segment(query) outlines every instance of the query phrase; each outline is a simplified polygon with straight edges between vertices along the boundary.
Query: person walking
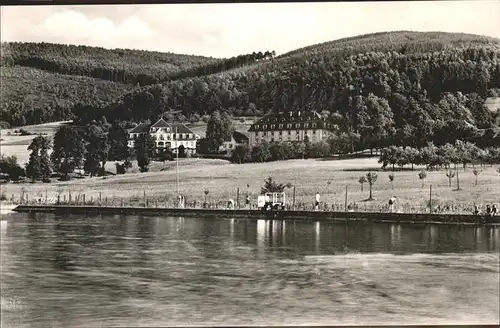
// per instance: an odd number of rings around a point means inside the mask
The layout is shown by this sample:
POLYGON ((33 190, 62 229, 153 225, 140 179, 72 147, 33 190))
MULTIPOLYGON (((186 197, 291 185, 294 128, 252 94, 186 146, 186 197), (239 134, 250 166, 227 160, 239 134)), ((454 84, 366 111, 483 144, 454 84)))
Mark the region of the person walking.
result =
POLYGON ((316 193, 315 202, 315 211, 318 211, 319 209, 320 200, 320 196, 319 192, 316 193))
POLYGON ((496 204, 493 204, 492 206, 491 215, 492 217, 497 215, 498 214, 498 210, 496 204))
POLYGON ((245 207, 248 209, 250 209, 250 198, 248 194, 247 195, 245 201, 245 207))
POLYGON ((389 203, 389 212, 392 213, 394 212, 395 204, 396 200, 396 196, 392 196, 389 200, 388 205, 389 203))

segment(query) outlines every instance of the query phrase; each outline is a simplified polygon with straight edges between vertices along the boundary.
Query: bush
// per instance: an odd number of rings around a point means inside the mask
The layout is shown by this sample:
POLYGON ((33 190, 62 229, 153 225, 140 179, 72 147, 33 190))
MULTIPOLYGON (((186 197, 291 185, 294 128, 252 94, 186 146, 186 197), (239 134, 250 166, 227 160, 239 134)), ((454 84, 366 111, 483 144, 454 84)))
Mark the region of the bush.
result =
POLYGON ((2 192, 0 195, 0 201, 6 201, 7 199, 7 198, 6 194, 2 192))
POLYGON ((23 136, 27 136, 32 135, 34 134, 22 128, 19 131, 20 135, 23 136))

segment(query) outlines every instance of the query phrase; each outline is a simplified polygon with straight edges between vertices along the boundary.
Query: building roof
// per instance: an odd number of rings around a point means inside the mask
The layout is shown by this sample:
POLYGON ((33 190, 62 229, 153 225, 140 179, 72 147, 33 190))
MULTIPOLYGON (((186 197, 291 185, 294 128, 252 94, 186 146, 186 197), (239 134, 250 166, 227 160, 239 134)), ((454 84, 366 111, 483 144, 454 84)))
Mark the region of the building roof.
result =
POLYGON ((173 132, 176 133, 188 133, 195 134, 192 130, 188 128, 185 124, 181 123, 174 123, 170 124, 171 127, 173 132))
POLYGON ((130 130, 129 133, 144 133, 149 132, 150 124, 146 123, 140 123, 135 127, 130 130))
MULTIPOLYGON (((242 132, 238 131, 235 130, 232 135, 232 139, 233 137, 235 141, 237 143, 244 143, 248 142, 248 136, 242 132)), ((231 139, 227 139, 224 141, 228 142, 232 140, 231 139)))
POLYGON ((170 127, 170 124, 167 122, 162 118, 160 118, 157 122, 152 125, 151 128, 159 128, 170 127))
POLYGON ((318 113, 314 111, 309 112, 293 111, 285 111, 287 112, 271 113, 266 115, 256 122, 249 128, 248 132, 256 131, 271 130, 273 131, 278 130, 286 130, 330 128, 330 124, 318 113), (314 123, 316 126, 305 126, 310 123, 314 123), (287 125, 291 124, 291 126, 287 125))
POLYGON ((146 133, 150 131, 150 128, 163 128, 170 127, 172 132, 173 133, 188 134, 192 133, 190 134, 196 135, 195 133, 184 124, 182 123, 169 123, 167 122, 162 118, 152 125, 147 123, 141 123, 129 131, 129 133, 146 133))

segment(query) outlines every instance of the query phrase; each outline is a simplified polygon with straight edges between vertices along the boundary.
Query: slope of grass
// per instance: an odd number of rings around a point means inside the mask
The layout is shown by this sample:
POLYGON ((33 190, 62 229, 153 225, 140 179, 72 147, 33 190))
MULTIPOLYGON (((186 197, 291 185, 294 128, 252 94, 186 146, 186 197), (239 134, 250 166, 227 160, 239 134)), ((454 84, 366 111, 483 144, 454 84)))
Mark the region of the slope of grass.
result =
MULTIPOLYGON (((389 198, 395 194, 399 199, 399 204, 420 207, 426 206, 429 196, 429 184, 433 185, 433 197, 436 204, 460 204, 468 206, 498 202, 500 198, 500 176, 494 168, 486 167, 479 177, 477 186, 471 169, 460 173, 461 190, 455 191, 455 180, 452 187, 448 187, 448 180, 442 171, 428 172, 423 188, 418 176, 418 171, 395 172, 394 190, 388 178, 389 172, 378 172, 378 179, 373 188, 374 201, 364 202, 368 197, 368 188, 366 184, 362 193, 356 180, 370 170, 379 170, 379 165, 376 159, 360 159, 331 161, 303 160, 238 165, 219 160, 184 159, 180 161, 179 176, 181 193, 186 194, 188 200, 203 201, 205 189, 209 191, 208 197, 210 201, 226 201, 230 198, 235 198, 238 187, 242 198, 248 192, 255 203, 265 178, 269 176, 282 183, 292 182, 296 189, 296 202, 304 202, 311 207, 316 192, 320 193, 324 202, 337 204, 343 208, 346 185, 348 189, 348 203, 357 203, 360 207, 377 208, 386 205, 389 198)), ((96 198, 100 193, 111 199, 124 199, 125 203, 132 197, 142 198, 144 192, 152 199, 172 199, 176 194, 176 173, 175 162, 168 162, 165 171, 159 171, 164 166, 157 162, 152 169, 154 172, 130 174, 119 176, 78 180, 48 184, 11 184, 3 186, 8 197, 14 196, 18 198, 23 187, 32 197, 41 194, 56 197, 57 191, 75 194, 86 194, 87 199, 96 198)), ((286 189, 287 195, 291 203, 292 189, 286 189)))

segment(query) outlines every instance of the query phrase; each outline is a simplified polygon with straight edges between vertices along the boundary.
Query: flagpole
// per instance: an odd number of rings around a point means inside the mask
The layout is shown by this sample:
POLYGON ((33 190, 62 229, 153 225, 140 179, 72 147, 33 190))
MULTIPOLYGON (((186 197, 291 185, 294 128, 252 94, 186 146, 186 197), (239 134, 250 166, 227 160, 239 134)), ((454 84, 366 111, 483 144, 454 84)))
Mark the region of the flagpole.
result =
MULTIPOLYGON (((177 191, 177 195, 179 198, 179 169, 178 162, 179 156, 178 158, 179 152, 179 145, 177 142, 176 160, 176 175, 177 191)), ((176 139, 178 143, 178 130, 176 126, 176 139)))

